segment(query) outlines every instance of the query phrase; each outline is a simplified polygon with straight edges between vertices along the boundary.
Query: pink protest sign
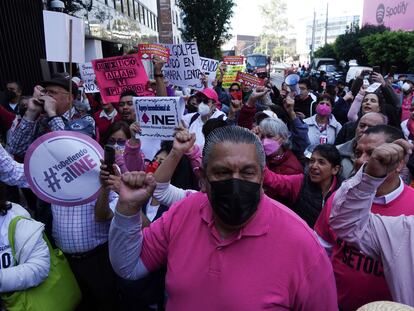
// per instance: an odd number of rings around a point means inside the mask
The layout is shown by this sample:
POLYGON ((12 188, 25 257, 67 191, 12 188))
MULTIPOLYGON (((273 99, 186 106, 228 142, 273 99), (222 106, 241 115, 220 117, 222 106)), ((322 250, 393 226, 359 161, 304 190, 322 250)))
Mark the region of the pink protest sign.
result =
POLYGON ((132 54, 130 55, 92 60, 92 64, 95 72, 97 83, 99 87, 103 102, 107 103, 114 102, 119 102, 121 93, 128 90, 132 90, 139 96, 146 96, 149 92, 146 90, 148 81, 148 77, 141 61, 137 54, 132 54))
POLYGON ((382 25, 389 27, 393 30, 404 30, 409 31, 414 29, 414 3, 410 0, 403 1, 399 0, 365 0, 364 3, 362 24, 382 25))
POLYGON ((101 185, 99 179, 100 161, 103 157, 103 151, 100 145, 94 140, 88 136, 83 134, 69 131, 57 131, 43 135, 32 143, 25 156, 24 167, 26 178, 32 189, 38 197, 47 202, 59 205, 70 206, 85 204, 97 198, 101 185))
POLYGON ((259 86, 264 86, 264 80, 257 77, 248 73, 238 72, 237 74, 236 81, 248 86, 256 87, 259 86))

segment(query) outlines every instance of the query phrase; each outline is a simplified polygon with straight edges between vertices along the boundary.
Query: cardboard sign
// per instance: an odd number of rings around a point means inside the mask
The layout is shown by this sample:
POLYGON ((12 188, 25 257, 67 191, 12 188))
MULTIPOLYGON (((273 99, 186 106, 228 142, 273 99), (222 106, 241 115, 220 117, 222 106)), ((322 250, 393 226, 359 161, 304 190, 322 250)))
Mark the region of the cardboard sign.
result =
POLYGON ((72 62, 77 63, 85 63, 85 31, 83 19, 74 17, 66 14, 44 10, 43 12, 44 28, 46 51, 46 55, 47 61, 62 62, 69 62, 69 20, 72 20, 72 62))
POLYGON ((101 92, 102 99, 104 103, 119 102, 121 93, 127 90, 132 90, 139 96, 144 96, 148 94, 147 88, 148 78, 141 61, 137 54, 131 54, 122 56, 93 60, 92 61, 93 68, 96 76, 96 80, 101 92))
MULTIPOLYGON (((213 59, 202 57, 200 57, 201 65, 200 70, 201 68, 200 74, 200 78, 201 80, 201 74, 202 74, 206 75, 208 84, 208 87, 211 88, 213 87, 212 83, 216 78, 217 71, 219 66, 219 61, 213 59)), ((198 90, 203 90, 204 86, 200 80, 198 84, 190 86, 190 87, 198 90)))
POLYGON ((223 63, 227 64, 228 65, 243 65, 244 63, 244 57, 242 56, 224 56, 223 59, 223 63))
POLYGON ((179 122, 184 109, 184 104, 180 101, 180 97, 136 97, 134 100, 134 104, 137 115, 137 120, 140 124, 141 132, 140 136, 145 137, 160 138, 166 140, 173 140, 175 128, 179 126, 179 122))
POLYGON ((236 81, 245 85, 253 87, 262 86, 264 86, 264 80, 257 77, 253 75, 246 73, 242 72, 238 72, 237 74, 236 81))
POLYGON ((200 69, 201 63, 197 45, 195 42, 188 42, 190 43, 174 44, 165 44, 165 46, 169 48, 171 53, 170 58, 166 65, 164 65, 163 72, 165 78, 168 79, 171 84, 176 86, 187 87, 193 85, 197 85, 200 81, 199 82, 200 73, 200 69))
POLYGON ((160 44, 139 44, 138 47, 138 55, 143 59, 151 59, 155 56, 159 56, 159 57, 167 62, 170 56, 170 49, 160 44))
POLYGON ((227 66, 227 68, 223 78, 223 88, 229 88, 232 83, 236 82, 237 73, 240 71, 242 72, 245 70, 245 66, 243 65, 238 65, 234 66, 227 66))
POLYGON ((24 166, 25 174, 29 184, 38 197, 47 202, 59 205, 70 206, 85 204, 97 198, 101 185, 99 180, 100 164, 100 159, 103 158, 103 151, 99 144, 94 140, 86 135, 70 131, 54 131, 46 134, 35 140, 28 149, 25 157, 24 166))
POLYGON ((91 61, 80 65, 80 72, 81 78, 83 82, 83 85, 85 93, 97 93, 100 91, 98 86, 96 84, 96 78, 91 61))

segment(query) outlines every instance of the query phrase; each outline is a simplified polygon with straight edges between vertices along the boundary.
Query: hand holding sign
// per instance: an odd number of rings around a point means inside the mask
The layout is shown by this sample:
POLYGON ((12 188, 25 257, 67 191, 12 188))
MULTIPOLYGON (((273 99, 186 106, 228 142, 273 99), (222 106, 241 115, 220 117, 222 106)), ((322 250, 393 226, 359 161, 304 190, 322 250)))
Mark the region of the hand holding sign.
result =
POLYGON ((162 74, 162 69, 165 64, 166 64, 166 60, 163 59, 158 56, 154 55, 153 60, 154 69, 154 73, 158 75, 162 74))
POLYGON ((130 216, 135 215, 140 211, 143 205, 147 203, 148 200, 152 195, 154 191, 156 184, 155 178, 153 177, 152 173, 148 174, 142 172, 128 172, 123 174, 121 178, 120 190, 119 195, 119 199, 117 209, 120 213, 126 216, 130 216))

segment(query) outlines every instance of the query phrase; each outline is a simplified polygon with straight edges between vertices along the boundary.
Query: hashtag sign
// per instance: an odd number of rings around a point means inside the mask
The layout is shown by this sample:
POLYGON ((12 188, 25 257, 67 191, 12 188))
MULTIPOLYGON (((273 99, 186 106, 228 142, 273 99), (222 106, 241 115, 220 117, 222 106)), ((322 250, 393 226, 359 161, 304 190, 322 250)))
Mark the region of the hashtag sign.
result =
POLYGON ((44 171, 44 175, 45 177, 44 181, 48 183, 48 187, 52 189, 53 192, 56 192, 57 189, 54 187, 56 187, 61 190, 60 181, 61 180, 56 177, 57 174, 52 170, 54 169, 50 168, 49 169, 50 174, 47 173, 47 171, 44 171))

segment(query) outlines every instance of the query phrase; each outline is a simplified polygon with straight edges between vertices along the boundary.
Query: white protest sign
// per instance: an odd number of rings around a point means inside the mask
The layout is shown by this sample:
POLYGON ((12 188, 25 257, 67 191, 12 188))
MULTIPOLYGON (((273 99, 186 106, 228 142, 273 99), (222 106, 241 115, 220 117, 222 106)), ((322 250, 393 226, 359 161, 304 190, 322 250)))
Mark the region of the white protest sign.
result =
POLYGON ((141 130, 140 137, 146 137, 159 138, 165 140, 173 140, 174 133, 175 128, 179 126, 179 122, 184 110, 184 104, 180 99, 180 97, 137 97, 133 98, 135 109, 137 113, 137 121, 139 122, 141 130))
POLYGON ((199 83, 200 71, 201 62, 196 42, 188 42, 190 43, 174 44, 163 44, 170 49, 170 57, 168 62, 164 65, 163 72, 165 78, 168 79, 171 84, 176 86, 187 87, 192 85, 196 85, 199 83))
POLYGON ((368 93, 372 93, 376 91, 381 85, 381 83, 375 82, 370 85, 369 86, 365 91, 368 93))
POLYGON ((85 35, 83 19, 78 18, 62 13, 43 10, 43 13, 45 38, 47 61, 64 62, 69 62, 69 20, 72 20, 72 62, 77 63, 85 63, 85 35))
POLYGON ((100 91, 99 88, 95 82, 96 82, 96 78, 91 61, 80 65, 80 70, 81 78, 83 82, 83 86, 85 91, 85 93, 97 93, 100 91))
POLYGON ((103 150, 97 142, 88 136, 80 133, 69 131, 54 131, 46 134, 37 139, 29 148, 26 154, 24 164, 24 169, 27 180, 31 187, 38 197, 47 202, 59 205, 70 206, 85 204, 97 198, 101 185, 99 180, 100 164, 100 159, 103 158, 103 150))
MULTIPOLYGON (((217 60, 212 59, 203 57, 200 57, 201 66, 200 67, 201 70, 199 79, 200 77, 201 79, 201 74, 203 74, 207 77, 208 87, 211 88, 214 86, 212 84, 216 77, 217 70, 219 66, 219 61, 217 60)), ((199 80, 197 84, 189 86, 190 88, 194 88, 195 89, 200 90, 204 89, 204 86, 200 80, 199 80)))

